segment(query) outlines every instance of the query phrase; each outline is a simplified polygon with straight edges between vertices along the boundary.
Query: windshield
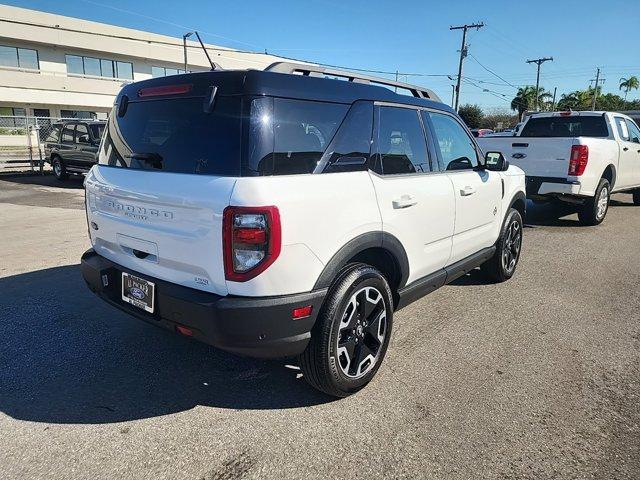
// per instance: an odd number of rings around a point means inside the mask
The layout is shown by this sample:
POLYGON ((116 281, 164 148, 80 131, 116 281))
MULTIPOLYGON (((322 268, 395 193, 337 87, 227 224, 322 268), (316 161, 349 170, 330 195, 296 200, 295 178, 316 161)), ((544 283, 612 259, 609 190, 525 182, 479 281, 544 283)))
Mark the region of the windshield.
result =
POLYGON ((210 113, 204 110, 202 97, 174 98, 149 101, 130 101, 123 116, 114 109, 109 118, 108 131, 98 163, 116 167, 182 173, 236 176, 240 171, 241 98, 220 96, 215 102, 215 107, 210 113))
POLYGON ((564 117, 534 117, 529 119, 524 126, 520 137, 608 137, 609 133, 604 116, 579 116, 575 115, 564 117))

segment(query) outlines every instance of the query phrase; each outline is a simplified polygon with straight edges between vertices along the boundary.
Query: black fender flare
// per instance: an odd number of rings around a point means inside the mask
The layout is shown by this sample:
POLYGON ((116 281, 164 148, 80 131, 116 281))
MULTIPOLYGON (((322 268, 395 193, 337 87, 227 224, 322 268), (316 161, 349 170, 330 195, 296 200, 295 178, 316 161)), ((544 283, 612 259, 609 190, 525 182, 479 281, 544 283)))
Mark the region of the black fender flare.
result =
POLYGON ((515 193, 515 194, 512 198, 509 204, 509 209, 513 207, 513 206, 518 200, 522 200, 524 205, 524 211, 523 220, 526 215, 526 207, 527 203, 526 199, 526 195, 523 191, 519 191, 515 193))
POLYGON ((314 286, 314 290, 329 287, 333 281, 351 258, 364 251, 370 248, 382 248, 391 254, 400 270, 400 280, 398 288, 405 286, 409 273, 409 261, 405 250, 400 241, 390 233, 381 231, 375 231, 362 234, 352 239, 343 246, 336 252, 325 266, 314 286))

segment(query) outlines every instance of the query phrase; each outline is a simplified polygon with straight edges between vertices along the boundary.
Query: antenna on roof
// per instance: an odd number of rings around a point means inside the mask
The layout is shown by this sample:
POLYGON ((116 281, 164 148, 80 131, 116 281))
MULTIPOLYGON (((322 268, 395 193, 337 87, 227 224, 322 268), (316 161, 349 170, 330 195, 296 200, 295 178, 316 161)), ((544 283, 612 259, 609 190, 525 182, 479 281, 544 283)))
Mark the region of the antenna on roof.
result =
POLYGON ((197 31, 194 31, 203 50, 211 66, 211 70, 216 70, 216 65, 211 59, 206 48, 205 47, 204 43, 203 43, 199 34, 197 31))

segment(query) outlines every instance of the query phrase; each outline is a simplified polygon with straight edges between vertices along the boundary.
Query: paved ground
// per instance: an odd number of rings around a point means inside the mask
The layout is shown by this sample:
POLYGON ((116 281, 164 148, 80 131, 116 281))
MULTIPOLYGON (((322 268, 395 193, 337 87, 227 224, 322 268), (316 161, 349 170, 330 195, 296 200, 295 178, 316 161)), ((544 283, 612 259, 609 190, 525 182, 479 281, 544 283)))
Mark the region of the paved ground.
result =
POLYGON ((594 228, 577 227, 576 216, 546 208, 537 208, 526 232, 523 256, 515 279, 503 285, 488 285, 474 273, 397 313, 392 345, 378 377, 367 389, 348 399, 334 401, 308 388, 296 369, 281 362, 263 362, 231 356, 129 318, 92 297, 79 277, 78 258, 87 246, 80 181, 61 189, 49 178, 0 180, 0 478, 41 478, 230 479, 241 478, 360 478, 565 479, 569 478, 640 479, 640 212, 630 204, 630 197, 619 195, 604 224, 594 228))

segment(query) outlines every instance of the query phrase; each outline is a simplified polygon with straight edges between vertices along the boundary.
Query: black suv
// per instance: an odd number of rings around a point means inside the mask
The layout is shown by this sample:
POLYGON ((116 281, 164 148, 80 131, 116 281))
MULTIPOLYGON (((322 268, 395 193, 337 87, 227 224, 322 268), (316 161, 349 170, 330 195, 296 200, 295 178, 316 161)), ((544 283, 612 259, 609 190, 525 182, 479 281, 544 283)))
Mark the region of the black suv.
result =
POLYGON ((54 123, 50 132, 45 141, 45 154, 47 161, 51 164, 55 177, 60 180, 66 180, 70 173, 87 173, 93 165, 97 163, 97 153, 101 137, 106 125, 106 121, 79 121, 71 120, 54 123))

